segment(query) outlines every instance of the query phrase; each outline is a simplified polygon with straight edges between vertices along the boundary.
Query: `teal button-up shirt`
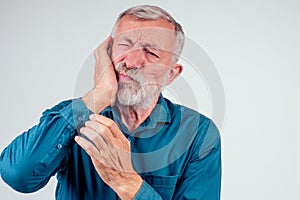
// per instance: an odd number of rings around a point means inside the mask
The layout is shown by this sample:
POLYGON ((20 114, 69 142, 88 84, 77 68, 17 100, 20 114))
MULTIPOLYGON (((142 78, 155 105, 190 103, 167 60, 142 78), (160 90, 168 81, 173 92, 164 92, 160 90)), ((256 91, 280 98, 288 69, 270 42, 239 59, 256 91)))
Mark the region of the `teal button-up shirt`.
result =
MULTIPOLYGON (((221 174, 221 160, 220 135, 214 123, 206 117, 186 107, 175 104, 160 96, 159 101, 149 117, 131 134, 121 120, 116 108, 110 107, 103 110, 100 114, 112 119, 116 122, 121 130, 131 143, 132 161, 134 168, 140 175, 144 181, 135 199, 187 199, 220 200, 221 174)), ((17 191, 26 193, 36 191, 44 187, 52 176, 56 175, 58 182, 56 192, 56 199, 69 200, 118 199, 116 193, 101 180, 94 167, 90 158, 83 149, 74 142, 74 137, 87 120, 91 112, 86 108, 81 99, 63 101, 52 108, 45 111, 42 116, 39 123, 13 140, 3 151, 1 155, 0 166, 1 176, 5 182, 17 191)))

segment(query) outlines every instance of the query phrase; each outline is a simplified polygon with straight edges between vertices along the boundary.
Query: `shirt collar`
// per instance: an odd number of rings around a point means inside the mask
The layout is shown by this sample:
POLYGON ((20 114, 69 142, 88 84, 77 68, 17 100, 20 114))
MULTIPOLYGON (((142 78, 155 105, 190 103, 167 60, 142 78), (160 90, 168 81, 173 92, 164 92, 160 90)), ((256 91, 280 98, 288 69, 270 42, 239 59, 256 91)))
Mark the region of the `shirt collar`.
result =
MULTIPOLYGON (((159 122, 170 123, 171 119, 171 116, 169 108, 166 101, 162 95, 161 93, 158 100, 158 101, 155 107, 148 118, 140 125, 143 126, 153 126, 157 123, 159 122)), ((118 112, 116 108, 117 107, 107 107, 100 113, 103 114, 105 116, 107 116, 113 119, 121 122, 121 120, 118 112)))
POLYGON ((169 108, 166 101, 162 95, 161 93, 160 95, 157 104, 148 118, 149 118, 157 122, 168 122, 168 124, 171 120, 171 116, 169 108))

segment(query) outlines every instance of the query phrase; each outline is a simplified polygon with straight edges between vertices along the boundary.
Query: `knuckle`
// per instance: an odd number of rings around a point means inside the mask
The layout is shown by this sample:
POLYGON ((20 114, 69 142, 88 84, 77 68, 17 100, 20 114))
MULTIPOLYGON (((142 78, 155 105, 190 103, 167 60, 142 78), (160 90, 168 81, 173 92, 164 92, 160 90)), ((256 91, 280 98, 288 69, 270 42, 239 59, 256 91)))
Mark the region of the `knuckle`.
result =
POLYGON ((107 135, 109 132, 109 128, 104 126, 100 129, 102 129, 101 134, 103 135, 107 135))
POLYGON ((98 140, 100 136, 99 134, 93 134, 90 136, 90 140, 93 142, 98 141, 98 140))
POLYGON ((91 146, 90 144, 86 146, 86 151, 89 153, 93 152, 92 151, 92 147, 93 149, 92 144, 91 146))
POLYGON ((89 139, 92 141, 95 141, 96 137, 97 139, 96 135, 91 135, 89 139))
MULTIPOLYGON (((110 140, 110 135, 112 134, 108 131, 107 131, 103 133, 103 138, 107 141, 109 141, 110 140)), ((111 142, 113 141, 110 141, 110 143, 111 142)))
POLYGON ((101 119, 101 115, 97 114, 94 114, 95 119, 98 121, 101 119))
POLYGON ((107 122, 107 126, 110 128, 113 128, 114 126, 114 122, 112 120, 108 120, 107 122))

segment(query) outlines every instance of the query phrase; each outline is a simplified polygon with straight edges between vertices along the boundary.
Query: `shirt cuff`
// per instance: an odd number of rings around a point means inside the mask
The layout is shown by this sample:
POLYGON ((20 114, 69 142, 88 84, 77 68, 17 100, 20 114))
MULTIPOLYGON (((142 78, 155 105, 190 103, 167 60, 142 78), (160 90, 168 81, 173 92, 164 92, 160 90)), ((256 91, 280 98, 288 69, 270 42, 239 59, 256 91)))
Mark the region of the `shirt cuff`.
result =
POLYGON ((77 130, 78 132, 80 128, 84 126, 85 122, 89 119, 89 115, 93 114, 92 113, 85 105, 82 101, 81 99, 74 99, 73 102, 61 110, 60 111, 61 114, 66 121, 70 124, 72 128, 77 130))
POLYGON ((151 199, 152 200, 160 200, 162 199, 160 195, 145 181, 143 181, 143 183, 141 187, 135 197, 134 200, 147 200, 151 199))

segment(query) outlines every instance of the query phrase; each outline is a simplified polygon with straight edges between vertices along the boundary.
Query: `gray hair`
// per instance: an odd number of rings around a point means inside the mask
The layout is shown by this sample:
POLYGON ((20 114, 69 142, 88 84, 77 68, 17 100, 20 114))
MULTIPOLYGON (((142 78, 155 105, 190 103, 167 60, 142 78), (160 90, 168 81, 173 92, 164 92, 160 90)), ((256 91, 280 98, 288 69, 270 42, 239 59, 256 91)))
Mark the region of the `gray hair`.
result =
POLYGON ((176 38, 176 42, 172 58, 171 59, 171 63, 176 62, 178 61, 179 57, 182 52, 184 44, 185 38, 183 30, 181 25, 166 11, 159 7, 150 5, 140 5, 128 9, 124 11, 119 15, 113 29, 113 33, 118 23, 124 15, 125 16, 132 16, 136 18, 138 20, 154 20, 163 19, 169 22, 174 25, 175 29, 176 38))

